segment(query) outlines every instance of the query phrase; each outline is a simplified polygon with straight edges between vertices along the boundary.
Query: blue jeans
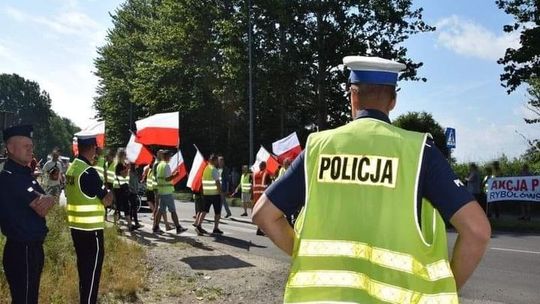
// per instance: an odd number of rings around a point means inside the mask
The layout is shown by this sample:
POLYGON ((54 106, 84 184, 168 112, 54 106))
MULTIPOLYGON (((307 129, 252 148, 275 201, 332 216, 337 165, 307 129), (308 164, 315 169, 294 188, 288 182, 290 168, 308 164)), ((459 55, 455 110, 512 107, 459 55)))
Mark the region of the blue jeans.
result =
POLYGON ((232 214, 230 210, 229 206, 226 199, 226 195, 225 193, 221 193, 221 199, 222 205, 225 209, 227 215, 230 216, 232 214))

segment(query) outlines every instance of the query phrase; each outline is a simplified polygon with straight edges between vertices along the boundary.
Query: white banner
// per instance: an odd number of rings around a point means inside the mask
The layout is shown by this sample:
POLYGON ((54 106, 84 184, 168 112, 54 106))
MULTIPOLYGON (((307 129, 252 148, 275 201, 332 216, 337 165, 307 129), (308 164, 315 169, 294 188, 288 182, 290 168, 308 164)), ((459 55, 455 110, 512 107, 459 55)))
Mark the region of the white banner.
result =
POLYGON ((488 180, 487 197, 487 203, 499 201, 523 201, 540 202, 540 176, 525 176, 523 177, 497 177, 488 180))

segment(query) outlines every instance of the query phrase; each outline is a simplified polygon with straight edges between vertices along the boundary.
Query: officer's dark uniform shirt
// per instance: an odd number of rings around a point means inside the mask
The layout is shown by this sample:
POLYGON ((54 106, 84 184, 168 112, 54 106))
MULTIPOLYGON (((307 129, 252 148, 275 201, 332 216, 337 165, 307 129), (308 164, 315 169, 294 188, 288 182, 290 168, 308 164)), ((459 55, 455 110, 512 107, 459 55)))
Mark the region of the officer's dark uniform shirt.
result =
MULTIPOLYGON (((427 140, 425 147, 421 167, 418 189, 419 194, 417 205, 419 209, 422 197, 428 199, 439 212, 443 218, 447 221, 462 207, 469 202, 474 200, 473 196, 462 186, 457 177, 440 151, 436 147, 432 140, 427 140)), ((284 175, 275 183, 271 185, 265 193, 272 203, 284 213, 288 216, 293 214, 299 210, 303 205, 305 201, 305 191, 304 152, 302 152, 291 165, 284 175)), ((362 110, 355 119, 370 118, 377 119, 385 122, 390 123, 388 116, 377 110, 362 110)))
POLYGON ((37 214, 29 205, 33 201, 45 192, 32 175, 31 168, 27 166, 23 166, 9 159, 5 163, 2 173, 0 171, 0 227, 3 233, 8 239, 21 242, 38 242, 44 240, 48 231, 46 224, 46 220, 37 214))
MULTIPOLYGON (((98 197, 99 199, 103 199, 107 193, 107 191, 104 186, 102 181, 94 167, 90 167, 81 175, 80 182, 81 190, 86 196, 91 197, 98 197)), ((83 161, 90 166, 93 165, 83 156, 79 155, 77 158, 83 161)))

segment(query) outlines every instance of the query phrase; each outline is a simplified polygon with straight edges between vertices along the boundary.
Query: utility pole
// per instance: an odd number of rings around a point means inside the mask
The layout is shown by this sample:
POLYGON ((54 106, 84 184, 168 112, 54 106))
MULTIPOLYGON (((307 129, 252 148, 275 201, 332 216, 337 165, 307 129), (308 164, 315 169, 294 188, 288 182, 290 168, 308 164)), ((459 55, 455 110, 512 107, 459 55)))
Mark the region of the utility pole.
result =
POLYGON ((253 95, 252 72, 252 18, 251 20, 252 12, 252 0, 248 0, 248 50, 249 86, 248 90, 249 92, 249 164, 251 165, 254 161, 254 112, 253 95))

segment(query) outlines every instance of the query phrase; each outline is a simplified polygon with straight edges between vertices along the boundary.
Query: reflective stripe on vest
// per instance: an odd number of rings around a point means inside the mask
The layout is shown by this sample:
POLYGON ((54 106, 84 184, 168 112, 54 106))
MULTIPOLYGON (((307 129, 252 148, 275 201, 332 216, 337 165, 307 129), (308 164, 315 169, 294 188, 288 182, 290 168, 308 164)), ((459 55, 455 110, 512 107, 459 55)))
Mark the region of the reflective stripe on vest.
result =
POLYGON ((91 212, 102 211, 104 210, 103 205, 91 204, 93 205, 84 205, 73 204, 67 205, 67 211, 84 212, 91 212))
POLYGON ((302 239, 298 251, 298 256, 341 257, 347 257, 368 260, 375 264, 385 267, 417 275, 429 281, 434 281, 453 276, 449 263, 445 260, 440 260, 432 264, 424 265, 415 259, 414 256, 380 248, 370 246, 364 243, 350 241, 328 240, 312 240, 302 239))
POLYGON ((249 179, 250 175, 247 173, 243 174, 242 173, 241 182, 241 192, 244 193, 250 193, 251 191, 251 184, 249 179))
POLYGON ((103 222, 103 216, 84 216, 86 217, 74 216, 68 215, 68 220, 70 223, 83 224, 99 224, 103 222))
POLYGON ((101 201, 98 197, 88 197, 82 192, 80 184, 80 178, 91 166, 76 157, 66 172, 66 186, 65 188, 67 200, 66 208, 67 210, 67 219, 70 228, 81 230, 97 230, 105 228, 104 218, 105 214, 105 209, 101 201))
POLYGON ((213 177, 213 171, 215 168, 212 164, 208 164, 204 170, 203 173, 202 179, 203 195, 208 195, 206 196, 215 195, 219 195, 218 186, 217 188, 216 182, 213 177))
POLYGON ((417 303, 420 304, 457 304, 459 301, 456 293, 425 294, 373 280, 364 274, 347 271, 324 271, 304 271, 296 273, 290 277, 287 286, 291 288, 303 288, 310 287, 321 288, 332 287, 351 288, 364 291, 373 297, 383 301, 395 304, 417 303))

